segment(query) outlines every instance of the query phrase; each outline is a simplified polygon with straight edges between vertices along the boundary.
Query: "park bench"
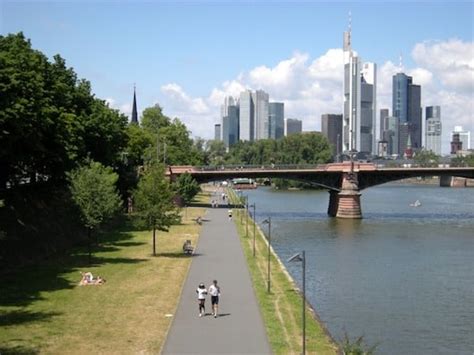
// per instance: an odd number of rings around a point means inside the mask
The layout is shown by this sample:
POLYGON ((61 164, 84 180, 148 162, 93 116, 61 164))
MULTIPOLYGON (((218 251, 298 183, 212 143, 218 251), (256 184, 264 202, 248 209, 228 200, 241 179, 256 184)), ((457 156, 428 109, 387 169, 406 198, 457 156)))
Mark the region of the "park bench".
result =
POLYGON ((183 245, 183 253, 189 255, 191 255, 193 252, 194 248, 191 244, 191 240, 186 240, 184 244, 183 245))

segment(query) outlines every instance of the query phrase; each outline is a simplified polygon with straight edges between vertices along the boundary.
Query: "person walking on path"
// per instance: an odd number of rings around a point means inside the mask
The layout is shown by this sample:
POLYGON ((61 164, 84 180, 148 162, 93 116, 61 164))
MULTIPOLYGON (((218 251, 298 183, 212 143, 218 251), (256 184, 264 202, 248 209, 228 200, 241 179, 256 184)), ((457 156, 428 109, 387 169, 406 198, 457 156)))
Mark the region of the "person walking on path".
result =
POLYGON ((220 288, 217 284, 217 280, 213 280, 213 284, 209 287, 209 293, 211 297, 212 310, 214 318, 217 318, 220 292, 220 288))
POLYGON ((232 220, 232 209, 230 209, 229 208, 228 213, 229 220, 232 220))
POLYGON ((201 318, 204 314, 205 316, 205 301, 207 293, 207 291, 205 285, 202 283, 201 282, 196 290, 197 295, 198 293, 199 318, 200 316, 201 318))

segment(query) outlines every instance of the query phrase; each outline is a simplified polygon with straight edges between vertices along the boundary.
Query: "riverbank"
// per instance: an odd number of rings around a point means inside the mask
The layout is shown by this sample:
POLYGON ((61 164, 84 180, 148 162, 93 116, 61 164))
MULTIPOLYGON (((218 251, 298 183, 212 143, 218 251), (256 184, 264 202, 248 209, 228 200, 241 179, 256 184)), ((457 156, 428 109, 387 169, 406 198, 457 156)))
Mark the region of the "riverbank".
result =
MULTIPOLYGON (((46 261, 32 267, 24 268, 0 280, 0 350, 0 354, 19 353, 158 353, 164 341, 178 302, 183 284, 192 258, 183 255, 182 246, 184 240, 191 239, 193 246, 197 243, 200 227, 193 219, 204 214, 204 208, 187 207, 183 212, 182 224, 171 227, 169 233, 159 232, 157 236, 157 257, 151 256, 152 246, 151 232, 136 230, 129 220, 114 232, 101 236, 101 245, 95 248, 91 266, 87 260, 87 249, 77 249, 62 258, 46 261), (106 284, 99 286, 78 286, 81 271, 89 271, 106 279, 106 284)), ((201 200, 208 202, 208 195, 201 194, 201 200)))
MULTIPOLYGON (((247 234, 245 210, 235 210, 234 218, 240 237, 241 242, 251 275, 255 291, 264 320, 270 344, 275 354, 302 353, 302 328, 301 295, 295 283, 290 276, 276 254, 272 251, 270 260, 271 288, 270 294, 267 293, 267 255, 268 245, 262 232, 256 224, 255 244, 256 256, 253 256, 253 233, 254 221, 249 218, 248 235, 247 234)), ((329 354, 335 354, 339 351, 337 344, 332 339, 317 315, 309 304, 306 304, 306 349, 308 353, 329 354)), ((229 189, 229 194, 232 202, 236 203, 238 198, 234 191, 229 189)))

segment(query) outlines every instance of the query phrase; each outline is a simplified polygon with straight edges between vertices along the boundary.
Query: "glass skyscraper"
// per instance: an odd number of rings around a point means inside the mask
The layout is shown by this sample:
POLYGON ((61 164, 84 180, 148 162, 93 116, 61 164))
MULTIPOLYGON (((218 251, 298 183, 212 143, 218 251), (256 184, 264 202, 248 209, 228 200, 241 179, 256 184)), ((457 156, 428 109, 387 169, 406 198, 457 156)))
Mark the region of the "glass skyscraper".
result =
POLYGON ((441 115, 441 111, 440 106, 428 106, 425 110, 425 119, 426 123, 425 136, 425 145, 426 149, 438 155, 442 155, 441 148, 441 138, 442 132, 441 115))
POLYGON ((252 141, 255 139, 254 130, 254 107, 252 95, 250 89, 240 93, 240 104, 239 102, 240 112, 239 119, 240 135, 239 139, 243 141, 252 141))
POLYGON ((269 95, 262 90, 258 90, 254 93, 252 93, 252 98, 254 106, 254 140, 264 139, 268 139, 270 131, 269 128, 269 95))
POLYGON ((269 138, 276 139, 283 137, 284 133, 284 103, 276 102, 269 102, 269 138))

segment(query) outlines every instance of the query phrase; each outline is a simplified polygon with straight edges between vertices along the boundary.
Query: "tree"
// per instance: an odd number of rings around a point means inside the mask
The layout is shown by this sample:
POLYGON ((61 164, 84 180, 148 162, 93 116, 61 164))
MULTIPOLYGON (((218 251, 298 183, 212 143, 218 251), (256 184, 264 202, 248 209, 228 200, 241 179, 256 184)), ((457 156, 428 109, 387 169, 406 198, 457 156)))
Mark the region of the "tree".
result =
POLYGON ((180 175, 175 183, 175 189, 178 195, 183 198, 185 204, 189 204, 192 200, 201 190, 200 186, 192 176, 188 172, 180 175))
POLYGON ((173 202, 174 193, 169 182, 165 179, 164 166, 155 163, 145 167, 144 172, 138 183, 137 188, 134 192, 134 207, 140 222, 153 231, 153 255, 156 256, 156 230, 165 231, 167 232, 172 224, 179 222, 180 217, 176 207, 173 202))
POLYGON ((439 159, 440 157, 433 152, 427 150, 423 150, 415 154, 414 158, 414 162, 420 166, 421 167, 437 167, 439 163, 439 159))
POLYGON ((91 257, 91 234, 99 225, 119 211, 122 203, 121 199, 116 189, 116 183, 118 179, 118 175, 112 171, 111 167, 106 167, 99 163, 89 160, 85 165, 73 170, 68 174, 73 201, 80 208, 82 222, 87 229, 89 250, 89 262, 91 257))
POLYGON ((470 154, 472 155, 462 156, 457 156, 451 159, 451 163, 450 165, 454 167, 474 167, 474 154, 470 154))

